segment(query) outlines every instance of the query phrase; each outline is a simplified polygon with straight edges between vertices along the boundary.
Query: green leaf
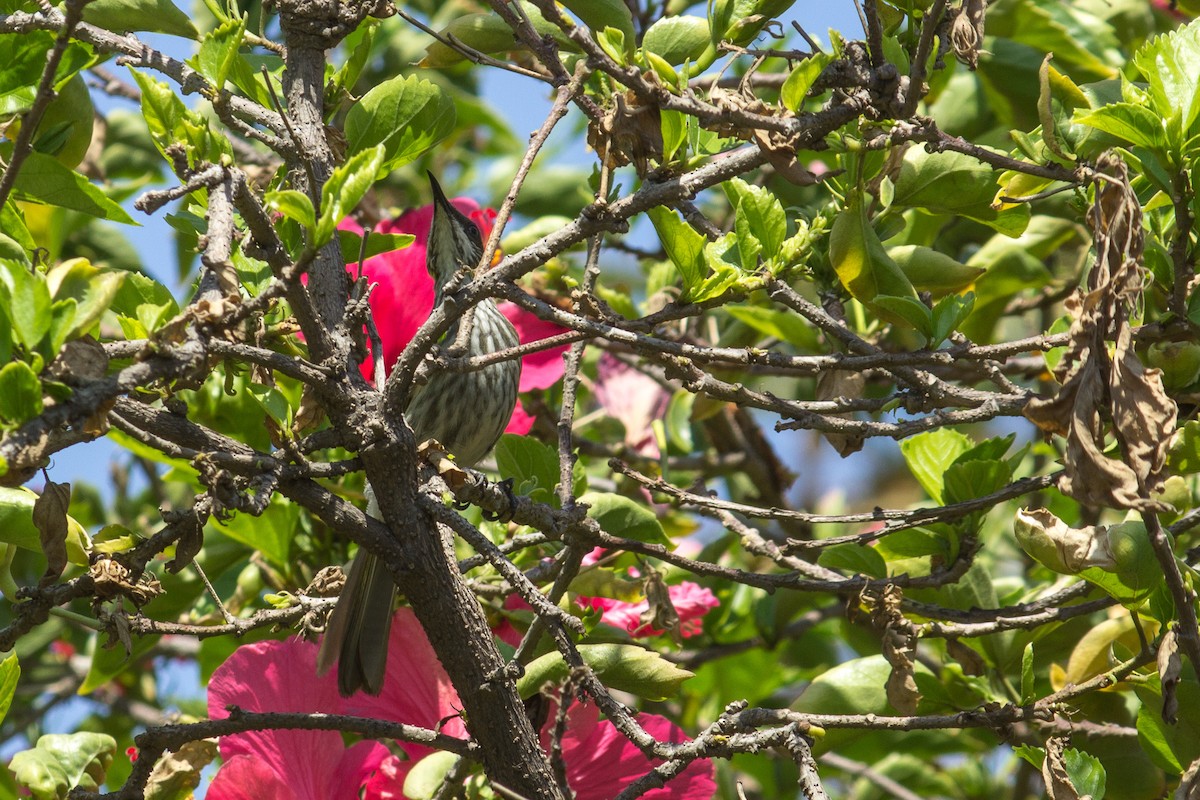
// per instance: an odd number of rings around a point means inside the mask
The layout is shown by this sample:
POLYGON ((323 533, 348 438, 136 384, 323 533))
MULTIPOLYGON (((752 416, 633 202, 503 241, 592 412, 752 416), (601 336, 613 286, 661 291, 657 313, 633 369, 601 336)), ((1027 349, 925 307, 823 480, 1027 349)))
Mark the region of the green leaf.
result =
POLYGON ((883 558, 872 546, 844 543, 821 549, 817 564, 826 568, 846 570, 853 575, 863 574, 875 578, 883 578, 887 576, 887 565, 883 558))
POLYGON ((632 42, 628 45, 624 32, 617 28, 607 27, 600 31, 596 32, 595 39, 597 43, 606 55, 620 65, 628 65, 627 53, 631 50, 632 42))
MULTIPOLYGON (((42 548, 39 533, 33 522, 33 505, 39 496, 27 489, 0 487, 0 543, 13 545, 41 554, 42 548)), ((67 553, 70 563, 83 566, 88 564, 88 539, 83 527, 72 517, 68 516, 67 553)))
POLYGON ((763 334, 789 343, 801 350, 815 351, 818 344, 817 332, 808 322, 793 312, 759 306, 737 305, 722 308, 725 313, 763 334))
POLYGON ((456 117, 455 102, 437 85, 413 75, 407 77, 397 76, 374 87, 352 106, 346 117, 345 130, 349 156, 354 156, 383 144, 383 158, 379 169, 390 171, 411 162, 433 147, 454 129, 456 117))
POLYGON ((648 215, 668 256, 679 272, 683 281, 684 297, 690 299, 691 292, 700 282, 706 273, 704 251, 707 240, 683 221, 674 211, 664 207, 656 207, 649 210, 648 215))
POLYGON ((264 197, 264 203, 267 209, 281 214, 285 217, 294 221, 311 234, 316 229, 316 213, 311 200, 305 193, 292 189, 268 191, 264 197))
POLYGON ((628 48, 632 49, 636 35, 632 16, 629 6, 622 0, 561 0, 561 4, 577 16, 594 33, 601 32, 610 27, 621 31, 628 48))
POLYGON ((137 224, 124 210, 81 174, 67 168, 54 157, 33 151, 22 165, 16 176, 14 187, 24 199, 81 212, 90 216, 131 225, 137 224))
POLYGON ((1182 114, 1182 130, 1188 133, 1200 112, 1200 25, 1193 23, 1148 41, 1133 57, 1133 62, 1146 78, 1151 99, 1160 118, 1167 119, 1177 112, 1182 114))
POLYGON ((362 248, 363 236, 353 231, 339 229, 337 232, 343 256, 348 264, 355 264, 360 258, 367 259, 383 253, 389 253, 403 249, 411 245, 415 240, 415 236, 411 234, 391 233, 379 233, 372 231, 366 240, 366 248, 362 248))
POLYGON ((42 412, 43 405, 41 384, 31 367, 23 361, 14 361, 0 368, 0 418, 11 424, 17 425, 35 417, 42 412))
POLYGON ((337 224, 355 208, 377 179, 383 166, 385 154, 383 145, 377 145, 369 149, 360 151, 334 170, 329 179, 322 188, 321 215, 315 230, 313 246, 319 249, 333 238, 337 224))
POLYGON ((818 52, 801 61, 792 71, 785 81, 781 89, 781 100, 785 108, 792 112, 796 112, 802 105, 808 93, 819 76, 832 59, 828 53, 818 52))
MULTIPOLYGON (((792 706, 796 712, 813 714, 872 714, 885 715, 891 713, 885 687, 892 669, 881 654, 849 660, 837 665, 817 676, 804 690, 792 706)), ((863 735, 861 730, 831 730, 815 741, 814 751, 822 752, 838 748, 863 735)), ((915 672, 933 677, 931 673, 921 662, 917 662, 915 672)))
POLYGON ((777 255, 781 249, 786 236, 787 220, 782 204, 769 190, 751 185, 739 178, 734 178, 724 184, 725 191, 735 206, 735 227, 743 268, 749 272, 757 267, 757 257, 760 250, 768 260, 777 255))
POLYGON ((877 294, 866 304, 882 318, 890 322, 906 324, 926 337, 927 342, 932 342, 934 334, 933 321, 931 309, 915 297, 877 294))
POLYGON ((680 148, 686 141, 687 130, 685 117, 681 112, 670 110, 661 110, 660 115, 660 125, 663 142, 663 162, 669 162, 680 148))
POLYGON ((1080 797, 1104 798, 1106 783, 1106 772, 1099 759, 1090 754, 1075 748, 1066 748, 1063 753, 1063 762, 1071 782, 1080 797))
POLYGON ((681 388, 673 394, 669 402, 665 418, 668 439, 673 448, 682 453, 692 453, 694 448, 694 442, 691 424, 696 395, 681 388))
POLYGON ((215 89, 220 90, 224 88, 234 64, 241 57, 239 53, 245 31, 245 20, 240 17, 226 21, 207 33, 202 40, 198 53, 193 63, 200 73, 206 77, 215 89))
POLYGON ((989 166, 967 155, 956 153, 929 153, 917 146, 906 151, 899 173, 894 180, 893 206, 922 208, 933 213, 964 216, 1011 236, 1019 235, 1029 223, 1030 213, 1026 204, 1001 210, 991 207, 998 188, 997 173, 989 166))
MULTIPOLYGON (((441 38, 457 40, 468 47, 484 53, 495 54, 526 49, 503 19, 494 12, 459 15, 440 31, 441 38)), ((552 38, 561 49, 576 51, 576 47, 557 25, 546 20, 532 3, 522 0, 520 7, 538 35, 552 38)), ((465 58, 462 53, 439 40, 431 43, 426 47, 426 55, 417 66, 431 68, 447 67, 463 62, 465 58)))
POLYGON ((1035 698, 1035 691, 1033 665, 1034 649, 1034 642, 1029 642, 1024 649, 1022 656, 1020 691, 1020 700, 1022 704, 1031 703, 1035 698))
MULTIPOLYGON (((692 677, 693 673, 675 666, 656 652, 635 645, 615 644, 584 644, 578 646, 579 654, 606 687, 619 691, 624 691, 652 701, 661 701, 677 696, 682 683, 692 677)), ((557 651, 541 656, 526 666, 524 676, 516 682, 521 697, 530 698, 544 686, 560 685, 569 675, 570 671, 561 654, 557 651)))
POLYGON ((150 306, 159 309, 159 316, 169 318, 178 314, 179 309, 171 293, 164 285, 141 273, 127 273, 125 279, 119 288, 112 304, 113 310, 128 317, 137 317, 139 307, 150 306))
POLYGON ((156 147, 163 156, 169 147, 183 143, 192 146, 188 158, 193 162, 199 159, 217 162, 224 156, 232 155, 232 146, 223 135, 213 133, 205 118, 187 108, 169 85, 137 70, 130 69, 131 73, 137 83, 142 95, 141 102, 142 114, 156 147))
POLYGON ((947 428, 942 428, 918 434, 901 442, 900 448, 910 471, 933 500, 939 504, 943 504, 944 475, 949 466, 963 453, 970 449, 972 445, 970 438, 963 434, 947 428))
POLYGON ((557 503, 556 489, 560 478, 558 453, 556 448, 530 437, 504 433, 495 447, 495 456, 499 473, 506 478, 512 478, 515 493, 528 496, 540 502, 557 503))
POLYGON ((709 27, 706 19, 690 15, 662 16, 646 30, 642 42, 642 47, 646 52, 655 54, 673 66, 678 66, 687 61, 696 62, 710 45, 709 27))
MULTIPOLYGON (((879 235, 872 226, 861 197, 855 194, 850 196, 831 226, 828 247, 829 259, 841 283, 854 298, 865 303, 872 301, 879 295, 918 300, 911 283, 882 245, 879 235)), ((914 310, 904 305, 896 307, 904 313, 895 315, 886 300, 883 308, 889 320, 907 324, 914 310)), ((929 314, 917 309, 918 319, 929 314)))
POLYGON ((57 264, 47 275, 47 285, 54 300, 72 299, 77 303, 68 338, 76 338, 84 334, 99 322, 100 318, 112 305, 127 277, 132 273, 122 270, 104 269, 94 266, 87 259, 77 258, 57 264))
POLYGON ((964 296, 954 295, 949 295, 937 303, 932 310, 932 320, 933 332, 930 337, 929 346, 934 347, 939 345, 966 320, 974 307, 975 297, 973 293, 968 293, 964 296))
POLYGON ((342 43, 343 50, 349 53, 341 67, 336 71, 329 83, 334 89, 335 95, 351 91, 370 59, 372 50, 381 21, 377 19, 369 18, 348 34, 342 43))
POLYGON ((210 518, 209 525, 231 539, 261 553, 271 565, 279 569, 287 570, 292 568, 291 546, 301 522, 299 509, 295 504, 285 501, 271 502, 263 514, 257 517, 246 514, 237 514, 222 524, 210 518))
POLYGON ((12 702, 21 672, 16 654, 13 653, 0 662, 0 724, 4 721, 12 702))
POLYGON ((1168 454, 1168 468, 1172 473, 1181 474, 1191 474, 1200 473, 1200 421, 1194 420, 1189 420, 1182 425, 1171 444, 1168 454))
POLYGON ((950 504, 962 502, 991 494, 1006 485, 1011 478, 1011 468, 1006 462, 989 460, 974 460, 965 462, 952 464, 946 468, 944 475, 944 502, 950 504))
POLYGON ((1172 774, 1179 775, 1200 756, 1200 686, 1193 679, 1185 679, 1176 684, 1176 698, 1178 702, 1177 722, 1172 725, 1162 719, 1163 700, 1161 688, 1157 683, 1140 683, 1135 686, 1135 691, 1142 704, 1138 712, 1136 725, 1139 743, 1156 765, 1172 774))
POLYGON ((1074 121, 1079 124, 1088 126, 1105 132, 1138 146, 1157 151, 1164 147, 1165 142, 1162 118, 1143 106, 1130 103, 1113 103, 1089 112, 1082 109, 1076 111, 1074 121))
POLYGON ((199 35, 189 16, 168 0, 94 0, 84 7, 83 20, 90 24, 118 33, 141 31, 167 34, 195 40, 199 35))
POLYGON ((1018 756, 1037 769, 1040 770, 1045 758, 1045 748, 1029 745, 1020 744, 1013 747, 1014 753, 1018 756))
POLYGON ((596 521, 602 530, 612 535, 628 538, 650 543, 662 544, 669 547, 673 545, 653 511, 644 505, 625 496, 604 492, 590 492, 578 498, 580 503, 589 505, 588 516, 596 521))
POLYGON ((403 780, 403 797, 413 800, 433 800, 437 797, 450 772, 462 759, 457 754, 445 751, 435 751, 415 762, 403 780))
POLYGON ((117 747, 115 739, 107 734, 80 732, 72 734, 50 734, 39 737, 35 747, 15 753, 9 765, 18 783, 30 790, 35 800, 58 800, 65 797, 70 790, 77 787, 95 793, 103 783, 117 747))
POLYGON ((16 337, 28 351, 34 351, 49 331, 51 320, 50 308, 51 298, 44 278, 27 267, 17 263, 5 261, 0 263, 0 292, 6 295, 7 309, 16 337))

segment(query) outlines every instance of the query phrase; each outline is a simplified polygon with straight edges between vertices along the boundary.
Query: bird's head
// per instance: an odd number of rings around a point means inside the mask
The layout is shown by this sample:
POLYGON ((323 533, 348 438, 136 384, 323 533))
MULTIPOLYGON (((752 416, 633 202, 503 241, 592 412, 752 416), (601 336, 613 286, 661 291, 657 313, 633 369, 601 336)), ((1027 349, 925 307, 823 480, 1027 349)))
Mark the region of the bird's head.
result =
POLYGON ((437 287, 441 288, 463 267, 474 268, 480 260, 483 250, 481 234, 475 222, 459 211, 449 200, 434 177, 430 172, 429 178, 433 195, 434 212, 427 245, 426 266, 437 287))

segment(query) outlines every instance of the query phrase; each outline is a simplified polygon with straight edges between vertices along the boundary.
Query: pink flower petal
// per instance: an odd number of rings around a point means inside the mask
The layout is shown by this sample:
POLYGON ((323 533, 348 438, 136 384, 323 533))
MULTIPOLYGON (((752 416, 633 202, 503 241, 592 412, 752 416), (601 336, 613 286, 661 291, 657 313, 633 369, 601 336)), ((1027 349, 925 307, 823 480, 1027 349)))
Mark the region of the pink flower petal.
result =
MULTIPOLYGON (((208 704, 211 719, 228 717, 227 705, 234 705, 249 711, 343 713, 334 675, 316 677, 316 644, 294 641, 263 641, 240 647, 215 671, 209 683, 208 704)), ((243 733, 220 738, 221 757, 230 764, 239 756, 250 757, 287 783, 297 800, 319 800, 347 791, 356 792, 362 781, 388 754, 387 748, 377 742, 361 743, 347 751, 338 731, 282 729, 243 733)), ((209 795, 218 800, 220 795, 209 795)))
POLYGON ((651 422, 664 416, 671 396, 658 382, 606 352, 599 361, 595 393, 597 400, 610 416, 622 422, 625 428, 625 444, 638 452, 653 457, 659 456, 659 448, 652 431, 651 422))
MULTIPOLYGON (((693 582, 684 581, 668 587, 668 594, 680 618, 680 635, 685 638, 697 635, 702 632, 702 619, 709 610, 718 606, 719 602, 710 590, 693 582)), ((664 633, 642 622, 641 616, 649 610, 649 603, 644 599, 637 603, 631 603, 604 597, 581 597, 576 601, 584 608, 591 608, 602 611, 602 622, 626 630, 634 637, 658 636, 664 633)))
POLYGON ((384 760, 378 769, 365 784, 363 800, 403 800, 404 796, 402 790, 406 778, 414 763, 410 760, 403 760, 393 755, 384 760))
MULTIPOLYGON (((568 711, 568 728, 562 742, 568 780, 577 800, 608 800, 662 761, 648 759, 608 720, 599 720, 596 708, 589 704, 577 704, 568 711)), ((652 790, 642 796, 651 800, 707 800, 715 794, 714 768, 710 760, 700 760, 692 763, 678 776, 664 787, 652 790)), ((661 741, 680 743, 688 740, 682 729, 661 716, 645 713, 637 715, 637 721, 651 734, 661 741)))
POLYGON ((527 434, 532 428, 535 421, 535 417, 527 412, 519 401, 514 409, 512 416, 504 432, 521 435, 527 434))
MULTIPOLYGON (((384 719, 430 728, 439 728, 443 734, 466 739, 465 727, 457 714, 462 707, 457 694, 434 652, 423 629, 410 609, 401 607, 395 615, 389 640, 389 651, 383 689, 377 698, 360 692, 345 700, 345 713, 384 719)), ((431 751, 426 748, 402 742, 402 748, 416 759, 431 751)))
POLYGON ((296 800, 297 796, 293 791, 287 780, 265 763, 252 755, 238 755, 225 761, 209 786, 206 796, 207 800, 296 800))

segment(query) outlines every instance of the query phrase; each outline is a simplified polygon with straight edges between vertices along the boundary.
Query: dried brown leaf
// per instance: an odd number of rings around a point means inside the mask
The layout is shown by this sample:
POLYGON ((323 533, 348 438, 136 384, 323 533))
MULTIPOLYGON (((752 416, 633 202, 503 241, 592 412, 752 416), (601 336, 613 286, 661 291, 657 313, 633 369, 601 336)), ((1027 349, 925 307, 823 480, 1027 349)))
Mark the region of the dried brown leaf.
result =
POLYGON ((1094 233, 1097 259, 1089 273, 1087 290, 1081 288, 1065 304, 1072 321, 1067 350, 1054 372, 1063 386, 1053 398, 1035 398, 1026 406, 1025 415, 1047 433, 1066 436, 1067 446, 1061 490, 1083 504, 1147 510, 1167 510, 1164 503, 1151 497, 1161 483, 1161 473, 1178 410, 1164 392, 1159 371, 1144 369, 1131 347, 1130 309, 1138 303, 1144 283, 1143 234, 1140 205, 1130 186, 1125 164, 1110 153, 1099 158, 1096 200, 1088 215, 1094 233), (1108 436, 1121 445, 1119 458, 1106 455, 1108 436), (1115 346, 1110 357, 1109 342, 1115 346))
POLYGON ((888 585, 880 595, 869 600, 873 606, 872 621, 876 628, 882 631, 882 655, 892 668, 885 685, 886 696, 894 709, 905 715, 915 714, 921 695, 915 681, 914 674, 917 636, 911 622, 901 612, 902 590, 895 585, 888 585))
POLYGON ((972 676, 980 676, 986 672, 986 665, 981 655, 975 650, 956 639, 946 639, 947 654, 961 666, 965 675, 972 676))
POLYGON ((79 383, 102 378, 106 373, 109 360, 101 344, 89 335, 82 338, 66 342, 49 368, 50 373, 67 383, 79 383))
POLYGON ((298 435, 306 431, 314 429, 321 423, 325 415, 324 408, 317 398, 315 393, 309 385, 305 384, 302 391, 300 403, 293 420, 292 427, 292 432, 298 435))
POLYGON ((1163 700, 1162 718, 1167 724, 1176 725, 1179 705, 1177 694, 1177 688, 1181 677, 1182 663, 1178 650, 1177 631, 1173 626, 1162 638, 1157 653, 1157 665, 1161 683, 1163 700))
POLYGON ((1162 372, 1158 369, 1145 369, 1131 345, 1131 330, 1127 327, 1120 333, 1115 350, 1111 389, 1113 425, 1121 442, 1124 459, 1136 474, 1143 493, 1156 491, 1162 486, 1162 472, 1171 440, 1174 434, 1178 409, 1174 401, 1167 395, 1162 382, 1162 372))
POLYGON ((152 574, 146 573, 137 581, 132 580, 132 575, 128 569, 119 562, 109 557, 95 559, 88 572, 93 582, 96 597, 102 599, 118 597, 128 597, 136 606, 141 607, 162 593, 161 585, 152 574))
POLYGON ((86 418, 82 424, 83 430, 90 435, 98 437, 103 435, 107 432, 109 427, 108 414, 116 404, 117 398, 113 397, 101 402, 91 414, 86 418))
POLYGON ((67 513, 71 495, 70 483, 56 483, 48 480, 42 494, 34 503, 32 511, 32 520, 39 533, 40 544, 48 562, 46 571, 39 582, 39 586, 44 587, 54 583, 65 569, 67 562, 67 552, 66 543, 68 531, 67 513))
POLYGON ((1045 783, 1048 797, 1052 800, 1082 800, 1078 792, 1070 780, 1063 757, 1065 746, 1064 739, 1057 737, 1053 737, 1047 741, 1045 758, 1042 769, 1043 779, 1045 783))
MULTIPOLYGON (((867 380, 862 372, 842 370, 829 370, 820 373, 816 379, 815 396, 816 401, 829 401, 843 398, 856 399, 863 397, 867 380)), ((861 435, 826 432, 821 434, 831 446, 844 458, 862 449, 865 440, 861 435)), ((848 413, 828 416, 849 418, 853 415, 848 413)))
POLYGON ((961 7, 951 23, 950 40, 957 59, 973 71, 977 68, 979 51, 983 40, 986 8, 986 0, 966 0, 961 7))
POLYGON ((662 579, 662 575, 657 570, 649 569, 644 579, 643 589, 648 605, 647 611, 640 616, 640 622, 653 628, 668 633, 677 644, 682 644, 680 629, 681 620, 669 595, 668 587, 662 579))
POLYGON ((1189 766, 1182 776, 1179 784, 1174 795, 1174 800, 1200 800, 1200 758, 1196 758, 1189 766))
POLYGON ((144 793, 145 800, 172 800, 176 798, 190 796, 191 791, 198 787, 201 777, 201 770, 212 762, 218 754, 217 738, 188 741, 174 751, 168 751, 157 761, 148 781, 144 793))
POLYGON ((203 523, 199 515, 194 510, 189 513, 182 513, 172 526, 179 532, 176 541, 174 557, 166 564, 166 568, 172 573, 177 573, 192 561, 199 552, 203 545, 203 523))

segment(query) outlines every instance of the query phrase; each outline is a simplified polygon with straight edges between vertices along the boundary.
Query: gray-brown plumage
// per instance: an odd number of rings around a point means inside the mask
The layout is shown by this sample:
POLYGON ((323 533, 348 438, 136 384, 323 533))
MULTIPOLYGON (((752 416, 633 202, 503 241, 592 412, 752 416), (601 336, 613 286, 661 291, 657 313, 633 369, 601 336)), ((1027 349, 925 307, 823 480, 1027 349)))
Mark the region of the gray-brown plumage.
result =
MULTIPOLYGON (((468 372, 438 372, 416 390, 405 414, 418 442, 435 438, 465 466, 475 465, 492 447, 506 427, 516 401, 520 371, 520 360, 513 359, 468 372)), ((323 675, 337 659, 339 691, 347 697, 360 689, 374 695, 382 690, 396 585, 387 570, 373 555, 360 548, 352 563, 345 586, 331 616, 318 658, 318 672, 323 675)), ((435 308, 442 302, 445 285, 463 267, 474 267, 483 255, 480 229, 448 201, 435 179, 429 175, 434 198, 434 213, 427 245, 426 266, 435 284, 435 308)), ((490 298, 476 305, 469 333, 468 356, 477 356, 514 347, 519 343, 516 331, 490 298)), ((368 514, 380 518, 379 507, 368 484, 368 514)), ((460 328, 457 321, 445 335, 446 342, 455 342, 460 328)))

